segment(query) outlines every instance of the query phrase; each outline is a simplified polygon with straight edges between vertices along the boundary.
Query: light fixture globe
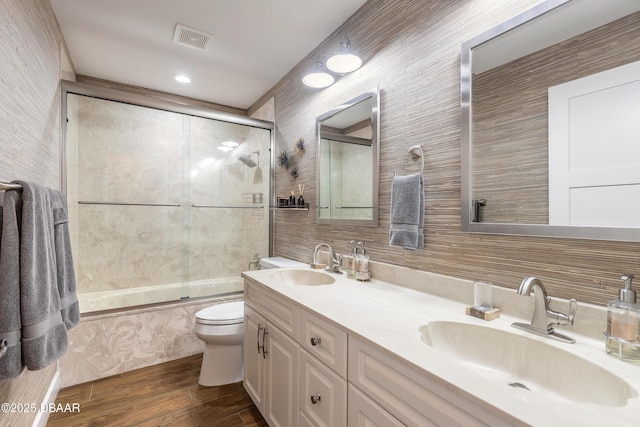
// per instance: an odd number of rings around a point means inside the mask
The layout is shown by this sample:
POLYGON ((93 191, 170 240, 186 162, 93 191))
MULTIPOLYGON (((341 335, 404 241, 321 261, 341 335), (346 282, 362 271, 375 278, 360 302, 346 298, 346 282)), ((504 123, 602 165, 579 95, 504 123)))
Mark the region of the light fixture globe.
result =
POLYGON ((322 72, 315 72, 306 75, 303 79, 303 83, 307 86, 314 88, 324 88, 329 86, 334 83, 334 78, 330 74, 322 72))
POLYGON ((322 63, 320 61, 316 61, 314 72, 308 74, 304 76, 302 80, 305 85, 314 88, 324 88, 330 86, 335 82, 334 77, 327 73, 323 71, 322 63))
POLYGON ((327 68, 332 71, 340 74, 349 73, 356 70, 361 67, 362 61, 359 57, 353 54, 347 53, 340 53, 342 54, 337 54, 328 59, 326 63, 327 68))

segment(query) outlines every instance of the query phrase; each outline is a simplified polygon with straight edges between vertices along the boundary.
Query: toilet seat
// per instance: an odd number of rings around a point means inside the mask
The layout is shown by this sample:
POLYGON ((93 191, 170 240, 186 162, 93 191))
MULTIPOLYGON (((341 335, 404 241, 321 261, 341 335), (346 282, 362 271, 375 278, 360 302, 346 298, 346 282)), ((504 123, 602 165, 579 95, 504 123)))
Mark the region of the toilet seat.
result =
POLYGON ((237 301, 233 302, 218 304, 201 310, 196 313, 196 319, 197 323, 209 325, 229 325, 243 323, 244 321, 244 301, 237 301))

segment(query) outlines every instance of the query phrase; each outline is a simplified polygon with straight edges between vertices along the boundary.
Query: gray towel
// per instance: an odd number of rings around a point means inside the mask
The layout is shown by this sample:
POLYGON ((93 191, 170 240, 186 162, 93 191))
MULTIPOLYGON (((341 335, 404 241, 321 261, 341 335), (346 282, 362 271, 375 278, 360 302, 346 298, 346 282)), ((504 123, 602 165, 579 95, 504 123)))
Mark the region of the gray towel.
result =
POLYGON ((63 321, 68 331, 78 323, 80 318, 78 301, 76 291, 76 284, 70 240, 68 229, 68 217, 66 199, 64 195, 58 191, 50 189, 53 210, 56 264, 57 274, 57 283, 61 306, 61 313, 63 321))
POLYGON ((66 328, 63 322, 57 279, 53 206, 53 198, 50 190, 29 182, 17 181, 22 187, 22 218, 20 238, 20 304, 22 327, 22 356, 25 366, 30 370, 42 369, 63 355, 68 345, 66 328))
POLYGON ((19 273, 19 226, 21 219, 21 212, 22 206, 20 193, 15 190, 5 191, 4 200, 4 207, 0 209, 1 213, 0 220, 1 225, 0 250, 0 339, 6 339, 8 344, 7 351, 0 361, 0 380, 10 379, 19 375, 23 368, 21 346, 20 290, 19 273))
POLYGON ((389 244, 391 246, 398 246, 406 249, 413 250, 422 249, 424 246, 424 189, 422 173, 402 176, 395 176, 392 181, 391 198, 389 244))

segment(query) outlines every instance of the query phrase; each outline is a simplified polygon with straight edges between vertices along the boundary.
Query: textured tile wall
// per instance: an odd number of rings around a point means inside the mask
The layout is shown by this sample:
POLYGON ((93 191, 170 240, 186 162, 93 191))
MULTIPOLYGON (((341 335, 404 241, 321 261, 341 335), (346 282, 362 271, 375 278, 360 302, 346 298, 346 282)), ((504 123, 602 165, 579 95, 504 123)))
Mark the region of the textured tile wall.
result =
MULTIPOLYGON (((514 288, 528 275, 538 276, 545 282, 551 295, 602 304, 616 295, 620 273, 625 272, 640 274, 638 259, 640 243, 469 234, 460 232, 461 167, 460 84, 460 48, 462 43, 538 3, 534 0, 468 0, 464 1, 412 0, 403 1, 371 0, 262 98, 275 98, 276 124, 276 150, 292 150, 295 141, 304 137, 308 151, 299 162, 300 177, 294 182, 281 168, 276 168, 276 193, 285 194, 299 183, 305 183, 305 193, 315 194, 315 148, 314 121, 317 116, 375 86, 381 90, 381 114, 380 227, 374 228, 316 225, 314 212, 275 212, 275 254, 306 262, 310 261, 313 247, 320 242, 331 243, 339 253, 348 253, 350 239, 366 240, 372 259, 408 267, 465 278, 491 281, 498 285, 514 288), (388 246, 390 187, 394 169, 405 169, 407 148, 420 143, 425 153, 425 193, 426 197, 425 250, 410 252, 388 246), (339 78, 334 85, 323 90, 308 89, 301 82, 301 77, 312 66, 318 54, 334 51, 345 34, 364 59, 364 66, 352 74, 339 78)), ((419 170, 419 162, 410 163, 405 171, 419 170)), ((314 207, 314 197, 307 197, 314 207)))

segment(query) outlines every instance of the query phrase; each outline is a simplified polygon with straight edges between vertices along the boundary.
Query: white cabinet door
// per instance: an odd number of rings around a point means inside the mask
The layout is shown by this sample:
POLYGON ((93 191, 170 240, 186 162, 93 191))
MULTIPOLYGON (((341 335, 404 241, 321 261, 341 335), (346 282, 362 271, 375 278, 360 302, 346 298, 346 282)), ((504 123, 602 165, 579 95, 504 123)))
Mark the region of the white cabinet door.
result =
POLYGON ((300 380, 301 384, 300 397, 300 409, 316 426, 323 427, 346 426, 347 392, 347 382, 304 350, 300 349, 300 380))
POLYGON ((265 405, 263 414, 272 427, 296 427, 298 414, 298 367, 299 345, 273 325, 269 324, 266 331, 265 349, 266 353, 264 360, 265 364, 265 405))
POLYGON ((243 384, 245 389, 258 409, 262 412, 264 405, 264 363, 261 348, 264 337, 264 330, 267 324, 265 319, 245 304, 244 315, 244 319, 245 329, 243 341, 243 355, 244 373, 243 384))
POLYGON ((351 384, 348 385, 348 427, 403 427, 403 424, 401 423, 351 384))

